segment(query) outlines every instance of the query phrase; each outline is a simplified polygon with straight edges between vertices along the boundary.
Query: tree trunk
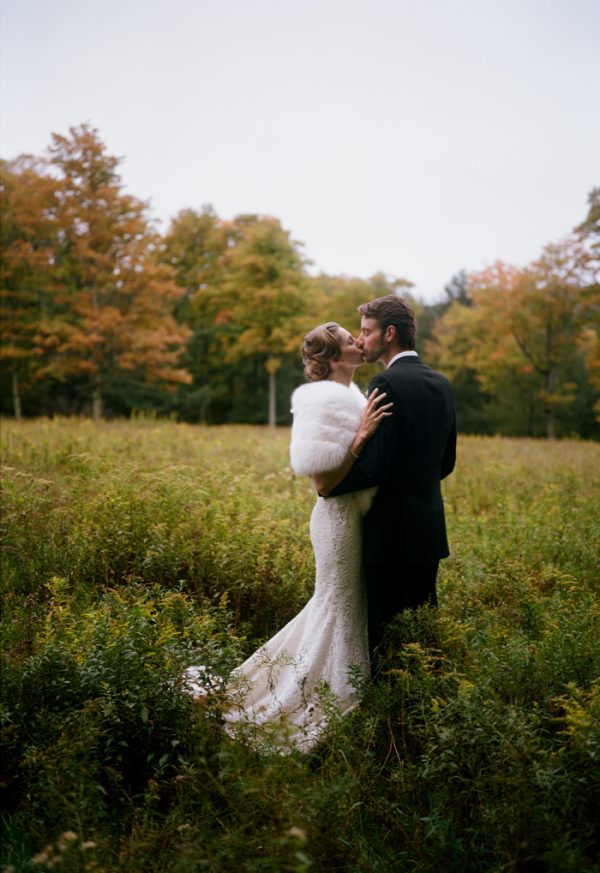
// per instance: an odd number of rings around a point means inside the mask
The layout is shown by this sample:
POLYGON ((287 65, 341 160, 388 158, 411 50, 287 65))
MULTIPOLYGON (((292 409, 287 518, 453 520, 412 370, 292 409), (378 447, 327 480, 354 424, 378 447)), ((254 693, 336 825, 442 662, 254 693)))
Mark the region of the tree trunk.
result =
POLYGON ((14 414, 16 420, 21 420, 22 416, 21 398, 19 388, 18 374, 17 374, 16 370, 12 372, 12 391, 14 414))
POLYGON ((545 413, 546 413, 546 434, 548 439, 551 440, 555 439, 555 422, 554 409, 551 401, 553 382, 553 375, 552 370, 548 370, 546 374, 546 397, 547 397, 545 413))
MULTIPOLYGON (((97 422, 101 420, 103 412, 102 396, 99 382, 94 385, 92 393, 92 416, 94 421, 97 422)), ((99 306, 97 290, 94 284, 91 289, 91 298, 94 315, 94 322, 97 327, 98 322, 99 306)))
POLYGON ((94 421, 100 421, 102 418, 102 398, 101 391, 99 386, 95 386, 93 390, 92 399, 92 413, 94 421))
POLYGON ((268 419, 269 427, 276 427, 276 372, 269 372, 269 408, 268 419))

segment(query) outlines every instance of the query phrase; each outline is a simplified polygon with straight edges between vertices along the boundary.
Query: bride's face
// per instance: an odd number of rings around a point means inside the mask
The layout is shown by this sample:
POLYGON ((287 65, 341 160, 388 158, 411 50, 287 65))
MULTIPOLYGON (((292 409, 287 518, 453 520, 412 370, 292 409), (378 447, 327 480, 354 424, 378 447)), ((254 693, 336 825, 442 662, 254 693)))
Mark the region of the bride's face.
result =
POLYGON ((347 364, 353 366, 357 366, 362 363, 364 359, 362 350, 359 348, 355 339, 346 329, 340 327, 338 333, 338 338, 340 346, 340 356, 339 361, 343 364, 347 364))

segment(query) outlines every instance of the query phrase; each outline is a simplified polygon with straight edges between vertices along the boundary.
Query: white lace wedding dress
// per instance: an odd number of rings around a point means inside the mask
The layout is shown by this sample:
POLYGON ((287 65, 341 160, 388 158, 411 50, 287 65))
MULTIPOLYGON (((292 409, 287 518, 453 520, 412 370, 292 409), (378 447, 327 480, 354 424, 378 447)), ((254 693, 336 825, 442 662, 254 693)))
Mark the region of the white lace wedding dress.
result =
MULTIPOLYGON (((256 744, 283 749, 296 748, 306 752, 318 740, 334 713, 346 714, 359 700, 358 687, 369 671, 365 594, 361 563, 361 520, 375 492, 371 490, 332 498, 318 497, 310 519, 310 534, 315 556, 316 572, 314 593, 300 613, 232 673, 226 686, 230 704, 224 715, 228 733, 244 733, 256 744)), ((311 475, 339 466, 357 431, 365 398, 354 385, 348 387, 329 381, 305 384, 295 391, 291 401, 294 418, 290 451, 292 467, 297 473, 311 475)), ((203 694, 202 677, 197 668, 187 670, 188 686, 195 694, 203 694)))

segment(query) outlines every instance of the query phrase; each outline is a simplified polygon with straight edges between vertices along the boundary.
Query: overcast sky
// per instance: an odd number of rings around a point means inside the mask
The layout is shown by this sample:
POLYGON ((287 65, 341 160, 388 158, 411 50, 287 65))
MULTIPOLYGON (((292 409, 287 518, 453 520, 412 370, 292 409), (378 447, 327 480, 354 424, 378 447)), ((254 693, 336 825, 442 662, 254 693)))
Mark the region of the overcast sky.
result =
POLYGON ((120 170, 127 191, 149 202, 163 229, 180 209, 211 204, 223 219, 244 212, 275 215, 299 242, 316 271, 367 277, 379 271, 411 280, 419 297, 432 301, 458 269, 478 270, 500 258, 520 266, 537 257, 543 245, 567 234, 586 215, 588 191, 600 180, 600 0, 187 0, 1 0, 0 152, 5 159, 23 152, 41 154, 52 134, 88 121, 97 128, 110 153, 124 157, 120 170))

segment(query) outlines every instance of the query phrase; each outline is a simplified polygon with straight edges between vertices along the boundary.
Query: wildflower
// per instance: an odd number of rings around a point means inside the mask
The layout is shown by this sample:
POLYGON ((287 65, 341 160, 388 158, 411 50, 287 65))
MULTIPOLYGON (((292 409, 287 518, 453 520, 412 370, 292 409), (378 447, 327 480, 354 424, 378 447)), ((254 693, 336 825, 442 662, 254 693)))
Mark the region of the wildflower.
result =
POLYGON ((51 845, 47 845, 43 850, 32 857, 31 863, 37 865, 47 864, 50 860, 53 854, 53 849, 51 845))
POLYGON ((78 836, 75 832, 71 831, 66 831, 61 834, 58 839, 57 844, 59 851, 63 852, 70 846, 68 845, 78 840, 78 836))
POLYGON ((306 839, 306 831, 296 826, 292 826, 287 832, 287 836, 292 837, 303 840, 306 839))

